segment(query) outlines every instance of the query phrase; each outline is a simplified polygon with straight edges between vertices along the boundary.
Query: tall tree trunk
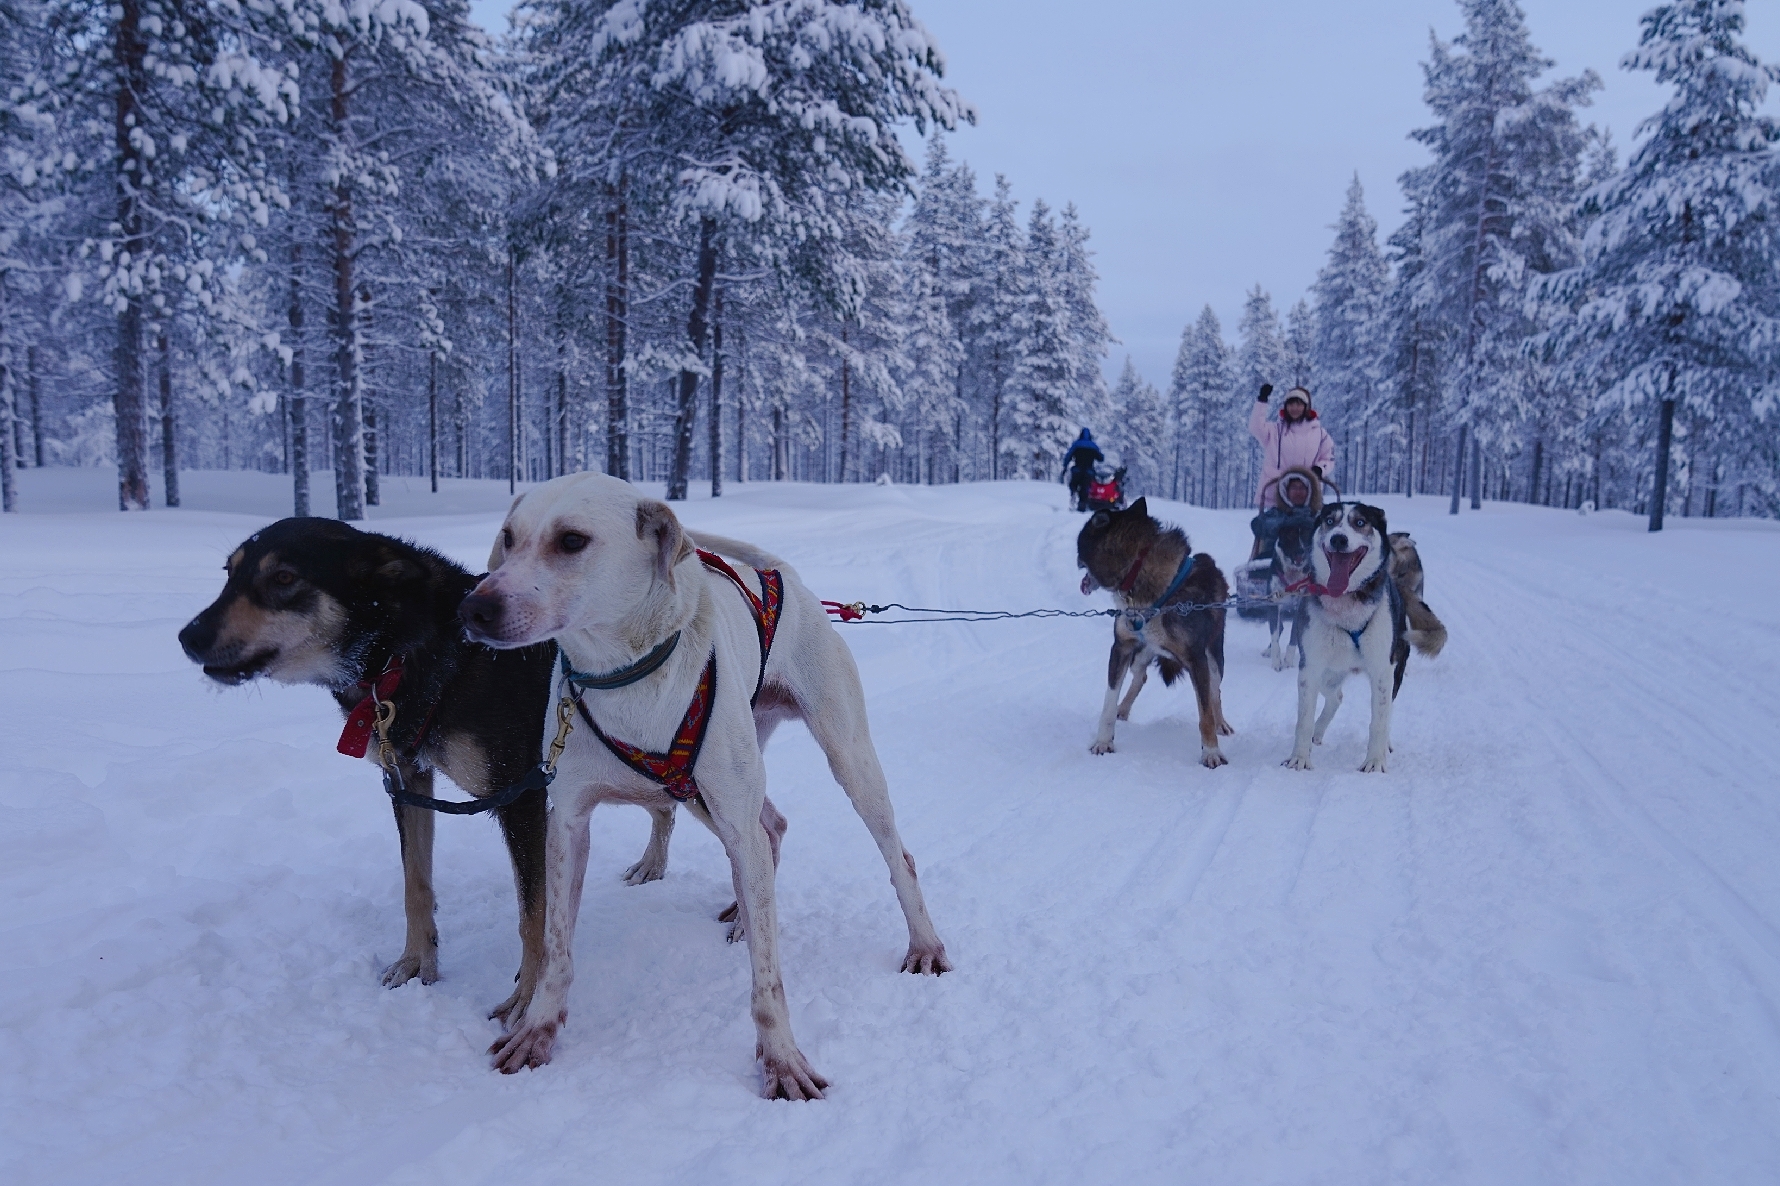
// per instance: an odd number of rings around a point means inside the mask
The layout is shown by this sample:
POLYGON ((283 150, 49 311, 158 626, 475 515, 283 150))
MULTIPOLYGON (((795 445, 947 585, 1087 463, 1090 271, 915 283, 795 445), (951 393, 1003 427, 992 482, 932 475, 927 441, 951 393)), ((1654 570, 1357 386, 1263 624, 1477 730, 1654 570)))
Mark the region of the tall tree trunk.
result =
MULTIPOLYGON (((116 220, 119 230, 118 250, 140 260, 146 248, 141 183, 146 162, 132 136, 140 120, 139 96, 147 92, 146 47, 141 31, 143 0, 120 0, 115 7, 112 56, 115 71, 114 132, 116 155, 116 220)), ((124 305, 118 316, 114 355, 115 376, 114 403, 119 509, 125 511, 150 509, 148 423, 143 346, 145 296, 139 287, 120 283, 118 291, 124 305)))
POLYGON ((785 481, 788 453, 788 443, 785 431, 783 406, 775 405, 772 414, 772 434, 773 438, 771 476, 774 482, 785 481))
POLYGON ((628 236, 627 177, 622 173, 618 184, 608 190, 608 205, 606 217, 606 338, 607 444, 606 473, 627 480, 630 476, 628 430, 628 415, 625 361, 628 308, 628 236))
POLYGON ((44 467, 44 437, 41 420, 41 404, 39 374, 37 364, 37 349, 35 345, 27 346, 26 353, 34 463, 35 467, 40 468, 44 467))
POLYGON ((1540 485, 1543 474, 1544 450, 1543 437, 1535 438, 1531 469, 1531 475, 1527 503, 1538 506, 1540 485))
POLYGON ((438 493, 438 411, 437 388, 437 349, 429 350, 428 401, 428 463, 431 493, 438 493))
POLYGON ((1415 430, 1416 416, 1412 405, 1408 411, 1407 421, 1404 484, 1405 499, 1413 497, 1415 486, 1415 465, 1416 461, 1415 448, 1416 443, 1415 430))
POLYGON ((167 329, 163 325, 158 332, 158 345, 160 360, 159 388, 164 472, 164 505, 174 509, 180 506, 179 472, 176 425, 172 391, 170 345, 167 329))
POLYGON ((713 303, 711 398, 709 440, 712 498, 720 497, 722 492, 722 389, 724 374, 723 329, 723 292, 720 286, 714 294, 713 303))
POLYGON ((1652 532, 1660 532, 1663 528, 1668 482, 1675 400, 1671 397, 1662 400, 1658 432, 1655 472, 1648 530, 1652 532))
POLYGON ((20 463, 17 455, 15 430, 16 406, 14 368, 8 366, 6 353, 0 353, 0 513, 13 513, 17 512, 16 470, 20 463))
POLYGON ((748 457, 746 427, 746 391, 747 343, 744 325, 738 325, 736 332, 738 336, 738 360, 735 401, 737 412, 736 420, 737 478, 738 485, 748 481, 748 457))
POLYGON ((555 417, 556 439, 556 456, 555 477, 568 474, 568 459, 570 428, 567 364, 568 315, 569 297, 566 286, 559 286, 557 306, 557 384, 555 417))
POLYGON ((1479 434, 1472 432, 1470 476, 1470 510, 1481 510, 1482 469, 1481 464, 1481 444, 1479 434))
POLYGON ((842 388, 839 463, 838 482, 845 483, 847 479, 849 456, 851 409, 850 392, 850 356, 848 352, 849 328, 844 322, 842 328, 842 351, 841 382, 842 388))
POLYGON ((1451 496, 1449 514, 1456 516, 1459 512, 1463 485, 1465 450, 1467 435, 1467 425, 1460 423, 1453 466, 1451 496))
POLYGON ((367 507, 380 505, 380 474, 382 466, 387 464, 378 429, 378 404, 373 376, 373 306, 370 287, 362 283, 359 289, 360 356, 359 361, 365 434, 364 439, 365 502, 367 507))
MULTIPOLYGON (((712 218, 701 219, 696 278, 688 324, 688 345, 691 357, 702 360, 705 356, 709 333, 709 316, 717 262, 716 223, 712 218)), ((684 501, 688 492, 696 411, 696 397, 699 377, 696 370, 684 369, 680 372, 674 427, 673 453, 668 478, 667 499, 684 501)))
MULTIPOLYGON (((356 240, 349 171, 343 170, 335 181, 331 213, 332 264, 334 299, 329 321, 334 340, 335 385, 333 445, 337 519, 357 522, 365 517, 365 438, 360 366, 361 343, 356 304, 358 290, 354 275, 356 240)), ((333 57, 330 76, 330 131, 342 152, 351 135, 347 55, 333 57)))
POLYGON ((509 381, 508 388, 508 462, 509 494, 515 493, 520 456, 519 439, 519 385, 516 338, 516 268, 513 250, 510 245, 507 266, 508 360, 509 381))
POLYGON ((304 328, 305 321, 300 289, 301 247, 293 235, 289 284, 289 302, 288 318, 292 334, 291 349, 289 410, 291 421, 291 462, 293 493, 293 514, 299 517, 310 515, 310 463, 308 447, 308 415, 305 385, 304 328))

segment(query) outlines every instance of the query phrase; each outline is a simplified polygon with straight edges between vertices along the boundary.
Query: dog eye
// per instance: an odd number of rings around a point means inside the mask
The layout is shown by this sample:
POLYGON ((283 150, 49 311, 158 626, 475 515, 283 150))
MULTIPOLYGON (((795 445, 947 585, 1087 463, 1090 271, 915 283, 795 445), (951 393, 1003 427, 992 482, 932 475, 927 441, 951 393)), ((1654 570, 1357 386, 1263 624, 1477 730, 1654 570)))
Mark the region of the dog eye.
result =
POLYGON ((280 570, 273 574, 272 580, 274 584, 280 587, 288 587, 294 584, 297 578, 295 572, 288 570, 280 570))
POLYGON ((573 532, 564 532, 559 539, 559 548, 566 553, 572 553, 579 552, 587 546, 589 539, 584 535, 573 532))
POLYGON ((507 528, 503 528, 502 535, 503 546, 511 549, 514 545, 514 538, 511 530, 507 528))

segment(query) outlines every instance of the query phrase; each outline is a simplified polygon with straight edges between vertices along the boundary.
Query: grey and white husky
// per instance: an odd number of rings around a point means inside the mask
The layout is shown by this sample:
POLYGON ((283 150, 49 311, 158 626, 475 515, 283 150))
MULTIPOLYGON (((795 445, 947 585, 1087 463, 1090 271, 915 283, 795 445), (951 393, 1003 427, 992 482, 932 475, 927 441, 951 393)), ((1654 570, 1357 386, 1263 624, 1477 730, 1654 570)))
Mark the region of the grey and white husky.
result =
MULTIPOLYGON (((1363 772, 1384 772, 1390 748, 1390 720, 1412 644, 1424 654, 1433 655, 1445 641, 1445 629, 1433 618, 1438 640, 1427 630, 1411 631, 1405 602, 1392 568, 1406 565, 1407 557, 1393 564, 1393 550, 1383 510, 1369 505, 1346 502, 1326 506, 1318 520, 1310 558, 1314 583, 1306 590, 1306 627, 1300 656, 1297 720, 1292 753, 1283 764, 1294 769, 1311 769, 1311 745, 1322 743, 1327 727, 1342 701, 1341 686, 1350 673, 1364 674, 1370 688, 1372 713, 1363 772), (1323 699, 1322 712, 1317 714, 1318 695, 1323 699)), ((1416 581, 1417 606, 1426 610, 1416 581)), ((1414 557, 1414 571, 1419 578, 1419 557, 1414 557)))

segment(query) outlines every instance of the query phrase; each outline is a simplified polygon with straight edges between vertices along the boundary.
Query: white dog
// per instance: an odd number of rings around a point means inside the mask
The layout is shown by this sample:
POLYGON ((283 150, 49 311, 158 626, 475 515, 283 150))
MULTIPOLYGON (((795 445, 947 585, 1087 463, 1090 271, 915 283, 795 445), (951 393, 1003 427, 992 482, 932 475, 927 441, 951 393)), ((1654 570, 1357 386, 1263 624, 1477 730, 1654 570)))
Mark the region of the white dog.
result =
POLYGON ((728 853, 753 972, 751 1004, 767 1098, 819 1098, 826 1083, 810 1066, 793 1039, 778 959, 772 842, 761 822, 766 782, 760 747, 780 720, 803 718, 879 846, 907 920, 910 940, 902 970, 938 974, 951 968, 924 905, 914 864, 897 833, 885 779, 870 736, 856 665, 818 601, 787 566, 747 545, 708 537, 703 541, 757 570, 736 572, 712 556, 703 561, 671 510, 612 476, 584 473, 556 479, 515 500, 490 558, 490 573, 464 603, 460 614, 471 636, 496 647, 518 647, 553 637, 584 688, 583 724, 570 735, 552 789, 547 843, 545 965, 535 995, 506 1038, 490 1050, 505 1073, 546 1063, 565 1015, 572 973, 571 948, 587 861, 589 814, 598 802, 633 802, 659 812, 683 802, 718 836, 728 853))
POLYGON ((1324 509, 1318 521, 1311 558, 1313 572, 1298 680, 1298 709, 1293 751, 1283 764, 1294 769, 1310 770, 1311 746, 1320 743, 1342 699, 1341 686, 1349 673, 1364 673, 1370 686, 1372 715, 1363 772, 1384 772, 1390 748, 1390 724, 1394 699, 1399 689, 1409 653, 1404 603, 1389 572, 1390 549, 1384 511, 1357 503, 1336 503, 1324 509), (1321 715, 1316 712, 1319 692, 1325 701, 1321 715))

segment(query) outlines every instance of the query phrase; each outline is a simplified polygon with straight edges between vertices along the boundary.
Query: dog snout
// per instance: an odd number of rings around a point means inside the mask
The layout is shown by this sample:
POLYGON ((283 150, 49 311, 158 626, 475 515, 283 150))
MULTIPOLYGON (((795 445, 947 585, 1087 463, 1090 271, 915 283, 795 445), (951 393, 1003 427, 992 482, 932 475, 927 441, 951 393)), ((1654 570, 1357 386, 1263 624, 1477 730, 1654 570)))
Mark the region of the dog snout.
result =
POLYGON ((1349 542, 1348 537, 1344 534, 1338 533, 1331 536, 1329 540, 1329 546, 1332 551, 1344 551, 1348 550, 1349 542))
POLYGON ((473 636, 488 637, 499 631, 505 614, 505 600, 498 594, 482 592, 471 592, 460 605, 459 617, 467 631, 473 636))
POLYGON ((179 633, 178 640, 186 656, 193 661, 202 664, 209 653, 214 649, 217 638, 217 629, 200 615, 187 624, 179 633))

